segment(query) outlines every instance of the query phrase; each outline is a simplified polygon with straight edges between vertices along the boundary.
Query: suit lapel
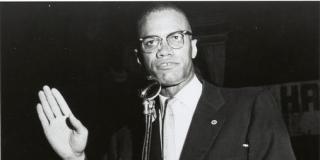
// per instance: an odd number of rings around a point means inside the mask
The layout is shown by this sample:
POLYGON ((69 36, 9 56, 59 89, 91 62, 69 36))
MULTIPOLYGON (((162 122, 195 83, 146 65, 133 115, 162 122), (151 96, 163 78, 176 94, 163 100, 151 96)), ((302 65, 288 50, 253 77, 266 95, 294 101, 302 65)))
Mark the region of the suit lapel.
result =
POLYGON ((203 90, 193 117, 191 122, 187 136, 184 145, 180 158, 180 160, 193 160, 197 159, 198 160, 203 159, 209 148, 213 143, 221 128, 224 122, 224 114, 220 114, 219 111, 220 107, 224 104, 224 100, 218 88, 204 81, 203 86, 203 90))

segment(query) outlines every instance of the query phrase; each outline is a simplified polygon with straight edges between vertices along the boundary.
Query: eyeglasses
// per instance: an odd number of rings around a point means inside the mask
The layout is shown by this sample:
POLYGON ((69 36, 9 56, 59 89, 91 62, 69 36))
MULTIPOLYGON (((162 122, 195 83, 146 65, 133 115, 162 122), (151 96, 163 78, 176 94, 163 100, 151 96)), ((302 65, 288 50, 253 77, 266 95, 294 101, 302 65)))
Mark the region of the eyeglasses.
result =
MULTIPOLYGON (((175 49, 179 49, 183 47, 184 43, 184 36, 187 35, 191 35, 193 34, 189 31, 175 31, 177 32, 170 33, 166 38, 167 43, 171 48, 175 49)), ((162 44, 162 40, 164 39, 158 36, 148 36, 138 39, 140 40, 143 52, 148 53, 150 53, 157 49, 160 44, 162 44)))

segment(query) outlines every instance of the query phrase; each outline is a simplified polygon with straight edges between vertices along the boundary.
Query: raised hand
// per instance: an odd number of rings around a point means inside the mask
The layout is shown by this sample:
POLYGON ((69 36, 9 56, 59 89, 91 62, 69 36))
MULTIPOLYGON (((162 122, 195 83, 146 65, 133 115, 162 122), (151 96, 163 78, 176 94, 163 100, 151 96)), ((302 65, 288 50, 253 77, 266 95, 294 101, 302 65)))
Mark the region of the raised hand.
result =
POLYGON ((85 155, 84 151, 87 143, 88 131, 84 125, 77 119, 75 117, 69 108, 63 97, 57 89, 51 89, 47 86, 43 86, 43 90, 39 91, 39 97, 41 104, 39 102, 37 105, 37 112, 43 128, 46 137, 50 144, 54 150, 62 159, 67 160, 85 160, 85 155), (67 118, 69 118, 72 129, 68 127, 66 122, 67 118))

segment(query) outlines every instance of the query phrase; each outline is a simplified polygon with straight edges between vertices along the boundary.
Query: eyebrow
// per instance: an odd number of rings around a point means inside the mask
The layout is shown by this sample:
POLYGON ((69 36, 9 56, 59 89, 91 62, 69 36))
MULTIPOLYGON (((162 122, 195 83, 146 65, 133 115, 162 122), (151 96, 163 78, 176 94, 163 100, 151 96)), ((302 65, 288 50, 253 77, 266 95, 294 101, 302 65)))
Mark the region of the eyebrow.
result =
MULTIPOLYGON (((178 30, 173 32, 172 32, 166 35, 166 37, 173 34, 181 32, 187 31, 188 34, 188 32, 192 34, 190 31, 186 30, 178 30)), ((147 38, 156 37, 161 37, 157 35, 146 35, 148 36, 140 37, 139 40, 142 40, 147 38)))
POLYGON ((161 37, 157 35, 147 35, 149 36, 140 37, 139 40, 142 40, 147 38, 156 37, 161 37))

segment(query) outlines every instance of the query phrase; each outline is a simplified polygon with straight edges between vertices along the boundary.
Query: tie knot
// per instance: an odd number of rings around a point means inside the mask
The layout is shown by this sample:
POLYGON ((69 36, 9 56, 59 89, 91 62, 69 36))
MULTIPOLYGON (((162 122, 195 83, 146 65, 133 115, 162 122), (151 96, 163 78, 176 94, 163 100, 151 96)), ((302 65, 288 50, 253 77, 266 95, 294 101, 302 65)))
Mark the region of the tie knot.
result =
POLYGON ((172 97, 173 98, 168 98, 165 102, 165 116, 173 116, 174 112, 173 110, 173 106, 176 100, 176 98, 172 97))
POLYGON ((176 102, 177 98, 173 97, 169 98, 165 101, 165 106, 171 105, 176 102))

